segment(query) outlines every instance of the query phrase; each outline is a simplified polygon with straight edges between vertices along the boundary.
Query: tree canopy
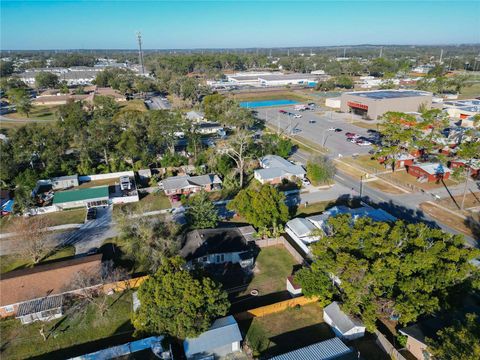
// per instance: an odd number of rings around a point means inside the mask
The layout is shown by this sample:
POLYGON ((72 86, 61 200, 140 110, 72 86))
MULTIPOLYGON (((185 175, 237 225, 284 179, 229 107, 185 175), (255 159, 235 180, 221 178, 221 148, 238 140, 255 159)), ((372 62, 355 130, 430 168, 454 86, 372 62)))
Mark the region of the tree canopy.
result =
POLYGON ((307 163, 307 176, 310 181, 315 185, 324 184, 328 183, 332 181, 335 174, 335 166, 329 158, 325 156, 320 156, 310 159, 307 163))
POLYGON ((140 287, 138 291, 138 297, 141 304, 139 309, 133 314, 133 324, 137 331, 143 333, 166 334, 179 339, 190 337, 195 337, 207 330, 215 319, 226 314, 230 305, 225 291, 211 279, 200 275, 185 268, 184 260, 178 257, 163 260, 161 266, 156 273, 148 278, 140 287))
POLYGON ((187 220, 191 228, 197 229, 214 228, 217 224, 219 220, 218 212, 215 206, 209 198, 207 192, 203 191, 191 197, 188 203, 188 208, 186 212, 187 220))
POLYGON ((241 190, 227 206, 228 209, 233 210, 245 218, 247 222, 258 228, 272 228, 279 225, 283 225, 289 218, 288 208, 285 203, 285 195, 279 192, 270 184, 258 186, 254 186, 241 190))
POLYGON ((368 328, 373 329, 377 318, 398 317, 401 324, 405 324, 416 320, 419 316, 434 313, 445 303, 448 292, 456 286, 464 285, 468 280, 479 276, 479 270, 469 262, 480 254, 479 250, 464 247, 463 236, 447 234, 438 229, 433 229, 422 223, 416 224, 406 224, 400 220, 392 224, 381 222, 375 222, 368 218, 361 218, 352 223, 351 215, 340 215, 329 219, 328 223, 331 231, 331 236, 325 237, 313 246, 314 261, 311 268, 312 274, 322 273, 314 283, 310 277, 299 279, 308 294, 324 296, 331 293, 324 275, 336 279, 341 292, 337 292, 344 304, 344 308, 350 313, 361 316, 368 328))

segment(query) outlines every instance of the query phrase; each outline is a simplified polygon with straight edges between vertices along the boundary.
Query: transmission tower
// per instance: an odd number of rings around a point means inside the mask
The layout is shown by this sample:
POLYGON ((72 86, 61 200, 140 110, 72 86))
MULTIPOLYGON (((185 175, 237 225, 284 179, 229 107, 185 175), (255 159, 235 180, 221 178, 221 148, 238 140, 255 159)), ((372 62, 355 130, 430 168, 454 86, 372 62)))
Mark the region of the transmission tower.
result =
POLYGON ((142 75, 146 74, 145 73, 144 68, 144 60, 142 46, 142 36, 140 32, 137 32, 137 38, 139 49, 139 60, 141 67, 142 75))

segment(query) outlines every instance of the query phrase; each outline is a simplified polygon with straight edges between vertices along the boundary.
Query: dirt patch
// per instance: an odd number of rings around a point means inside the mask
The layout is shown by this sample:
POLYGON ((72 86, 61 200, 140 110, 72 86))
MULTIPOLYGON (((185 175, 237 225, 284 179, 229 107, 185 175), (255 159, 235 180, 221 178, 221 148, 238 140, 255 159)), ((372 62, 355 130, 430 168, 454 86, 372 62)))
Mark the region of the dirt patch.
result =
MULTIPOLYGON (((453 196, 453 199, 450 197, 442 199, 437 203, 454 211, 458 211, 461 206, 463 198, 463 195, 453 196)), ((471 192, 466 194, 464 205, 464 209, 475 208, 480 207, 480 192, 471 193, 471 192)))
POLYGON ((395 187, 384 181, 380 180, 376 180, 376 181, 367 182, 366 185, 370 187, 374 188, 383 192, 396 195, 405 194, 406 192, 399 189, 399 188, 395 187))

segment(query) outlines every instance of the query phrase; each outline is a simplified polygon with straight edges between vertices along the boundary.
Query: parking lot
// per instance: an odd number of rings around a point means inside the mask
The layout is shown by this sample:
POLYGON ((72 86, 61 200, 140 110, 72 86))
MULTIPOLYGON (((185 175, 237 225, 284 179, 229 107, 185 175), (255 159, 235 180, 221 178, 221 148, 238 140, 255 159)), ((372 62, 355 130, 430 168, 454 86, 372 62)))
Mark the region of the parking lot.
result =
POLYGON ((346 133, 350 132, 364 137, 368 139, 372 138, 365 128, 361 128, 351 123, 351 114, 328 113, 325 115, 320 115, 312 111, 295 111, 293 106, 283 106, 272 108, 261 108, 255 109, 258 113, 257 117, 266 121, 271 125, 287 134, 300 137, 315 143, 329 149, 330 155, 336 157, 340 155, 345 156, 350 156, 354 154, 367 154, 372 148, 372 146, 362 146, 347 141, 346 133), (302 118, 296 118, 280 112, 281 110, 295 114, 300 114, 302 118), (340 128, 342 132, 336 132, 330 129, 340 128))

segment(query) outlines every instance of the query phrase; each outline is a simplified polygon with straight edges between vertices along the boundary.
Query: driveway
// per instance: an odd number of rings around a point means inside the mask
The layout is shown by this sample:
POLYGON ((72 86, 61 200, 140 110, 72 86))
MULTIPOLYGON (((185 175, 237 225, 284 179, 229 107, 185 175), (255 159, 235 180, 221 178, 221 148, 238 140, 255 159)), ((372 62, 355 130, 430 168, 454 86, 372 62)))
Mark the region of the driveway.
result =
POLYGON ((105 208, 101 207, 97 207, 97 219, 88 221, 78 229, 64 238, 63 244, 68 245, 72 245, 76 248, 75 253, 77 255, 85 253, 94 248, 100 248, 102 244, 106 239, 114 237, 118 235, 118 233, 112 221, 112 205, 105 208))
POLYGON ((146 104, 150 111, 151 110, 167 110, 171 109, 171 105, 169 101, 165 98, 163 98, 159 96, 155 96, 150 98, 151 102, 146 104))

